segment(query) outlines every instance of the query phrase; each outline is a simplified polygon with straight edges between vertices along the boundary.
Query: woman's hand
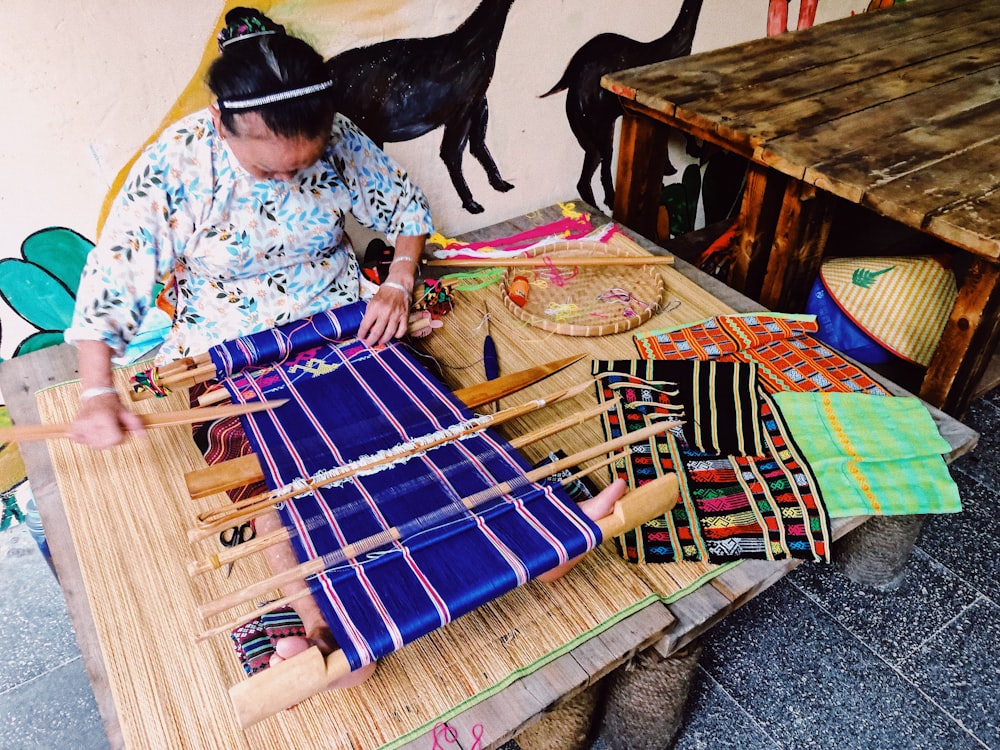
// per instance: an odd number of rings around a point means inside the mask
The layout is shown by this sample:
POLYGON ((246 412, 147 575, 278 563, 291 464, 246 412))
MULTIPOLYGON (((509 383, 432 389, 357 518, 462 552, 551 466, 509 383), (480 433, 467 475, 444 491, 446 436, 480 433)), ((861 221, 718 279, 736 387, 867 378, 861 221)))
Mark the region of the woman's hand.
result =
POLYGON ((128 432, 144 434, 145 428, 141 418, 123 405, 117 393, 103 393, 83 400, 79 411, 71 427, 70 436, 76 443, 98 449, 105 449, 120 444, 128 432))
POLYGON ((406 334, 411 319, 410 310, 415 282, 425 242, 425 236, 401 236, 396 238, 396 247, 387 277, 369 303, 364 317, 359 328, 358 338, 369 346, 384 345, 394 338, 400 338, 406 334))
POLYGON ((123 404, 118 394, 112 387, 111 349, 101 341, 86 340, 78 342, 79 371, 82 390, 80 409, 70 429, 70 437, 76 443, 98 449, 113 447, 123 441, 126 432, 145 433, 145 428, 141 419, 123 404))
POLYGON ((364 317, 359 327, 358 338, 369 346, 384 345, 394 338, 399 338, 406 334, 410 315, 411 294, 403 284, 395 283, 399 286, 383 283, 369 303, 364 317))

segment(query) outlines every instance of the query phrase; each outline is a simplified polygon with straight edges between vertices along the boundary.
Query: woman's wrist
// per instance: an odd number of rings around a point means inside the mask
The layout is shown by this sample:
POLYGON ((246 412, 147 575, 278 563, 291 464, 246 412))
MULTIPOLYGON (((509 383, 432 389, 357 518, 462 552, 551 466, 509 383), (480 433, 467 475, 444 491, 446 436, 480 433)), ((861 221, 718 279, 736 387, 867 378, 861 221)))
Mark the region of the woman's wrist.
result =
POLYGON ((83 403, 102 396, 114 394, 117 399, 118 395, 118 392, 116 388, 112 386, 95 386, 84 389, 80 395, 80 402, 83 403))
POLYGON ((390 280, 386 280, 380 286, 399 291, 405 294, 408 298, 412 297, 413 291, 413 285, 412 283, 408 286, 398 282, 390 280))

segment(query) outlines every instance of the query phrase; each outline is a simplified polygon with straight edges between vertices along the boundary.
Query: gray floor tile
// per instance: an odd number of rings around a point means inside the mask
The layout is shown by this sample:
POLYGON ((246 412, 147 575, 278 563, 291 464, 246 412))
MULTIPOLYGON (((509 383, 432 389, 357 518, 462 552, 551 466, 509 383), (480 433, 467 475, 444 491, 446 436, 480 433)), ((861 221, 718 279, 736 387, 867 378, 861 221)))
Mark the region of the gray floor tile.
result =
POLYGON ((0 694, 78 656, 79 652, 61 589, 24 526, 18 526, 3 532, 0 547, 0 629, 4 639, 3 655, 0 659, 0 694))
POLYGON ((82 661, 79 657, 12 690, 0 694, 0 750, 28 750, 36 748, 68 750, 99 750, 109 747, 82 661))
POLYGON ((1000 639, 1000 606, 982 598, 901 665, 900 670, 934 701, 983 741, 987 747, 1000 748, 1000 669, 997 663, 996 652, 1000 639))
POLYGON ((1000 388, 985 398, 974 401, 961 421, 981 434, 977 446, 971 453, 958 459, 953 466, 964 471, 988 487, 1000 488, 1000 429, 1000 388))
POLYGON ((767 736, 753 720, 702 668, 696 674, 685 709, 685 719, 677 734, 671 750, 780 750, 780 746, 767 736))
MULTIPOLYGON (((963 508, 962 513, 928 517, 917 543, 919 548, 935 558, 996 603, 1000 604, 1000 558, 996 533, 996 519, 1000 509, 1000 485, 985 485, 962 469, 955 469, 953 475, 961 493, 963 508)), ((994 463, 1000 464, 994 456, 994 463)))
POLYGON ((809 601, 795 587, 781 581, 717 625, 708 636, 700 664, 767 734, 775 738, 783 747, 804 750, 833 748, 982 749, 982 744, 920 694, 903 677, 822 612, 803 603, 809 601))
POLYGON ((978 596, 977 591, 919 549, 915 549, 901 584, 896 590, 883 593, 855 584, 835 565, 808 563, 799 566, 786 580, 802 592, 827 614, 878 655, 893 663, 910 655, 926 640, 970 605, 978 596))

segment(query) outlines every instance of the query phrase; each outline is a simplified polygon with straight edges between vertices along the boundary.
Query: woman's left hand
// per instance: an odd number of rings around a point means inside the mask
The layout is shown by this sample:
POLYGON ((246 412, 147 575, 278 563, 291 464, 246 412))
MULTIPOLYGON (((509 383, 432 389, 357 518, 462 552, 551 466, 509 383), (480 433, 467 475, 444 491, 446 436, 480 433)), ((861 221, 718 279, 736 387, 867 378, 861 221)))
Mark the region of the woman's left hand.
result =
POLYGON ((364 317, 359 327, 358 338, 369 346, 384 345, 394 338, 401 338, 407 331, 410 315, 411 294, 399 288, 382 284, 369 303, 364 317))

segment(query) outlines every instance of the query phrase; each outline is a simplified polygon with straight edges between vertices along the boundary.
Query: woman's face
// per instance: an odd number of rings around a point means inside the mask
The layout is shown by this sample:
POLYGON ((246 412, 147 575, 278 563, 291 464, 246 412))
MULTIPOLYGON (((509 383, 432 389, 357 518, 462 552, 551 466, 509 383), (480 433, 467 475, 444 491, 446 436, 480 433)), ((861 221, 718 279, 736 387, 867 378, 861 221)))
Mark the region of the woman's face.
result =
POLYGON ((213 120, 217 131, 227 142, 231 151, 244 169, 259 180, 292 180, 298 172, 312 166, 322 155, 329 139, 323 137, 312 139, 301 137, 287 138, 276 134, 268 129, 259 113, 251 112, 235 116, 236 132, 230 131, 222 124, 219 110, 213 106, 212 111, 213 120))

